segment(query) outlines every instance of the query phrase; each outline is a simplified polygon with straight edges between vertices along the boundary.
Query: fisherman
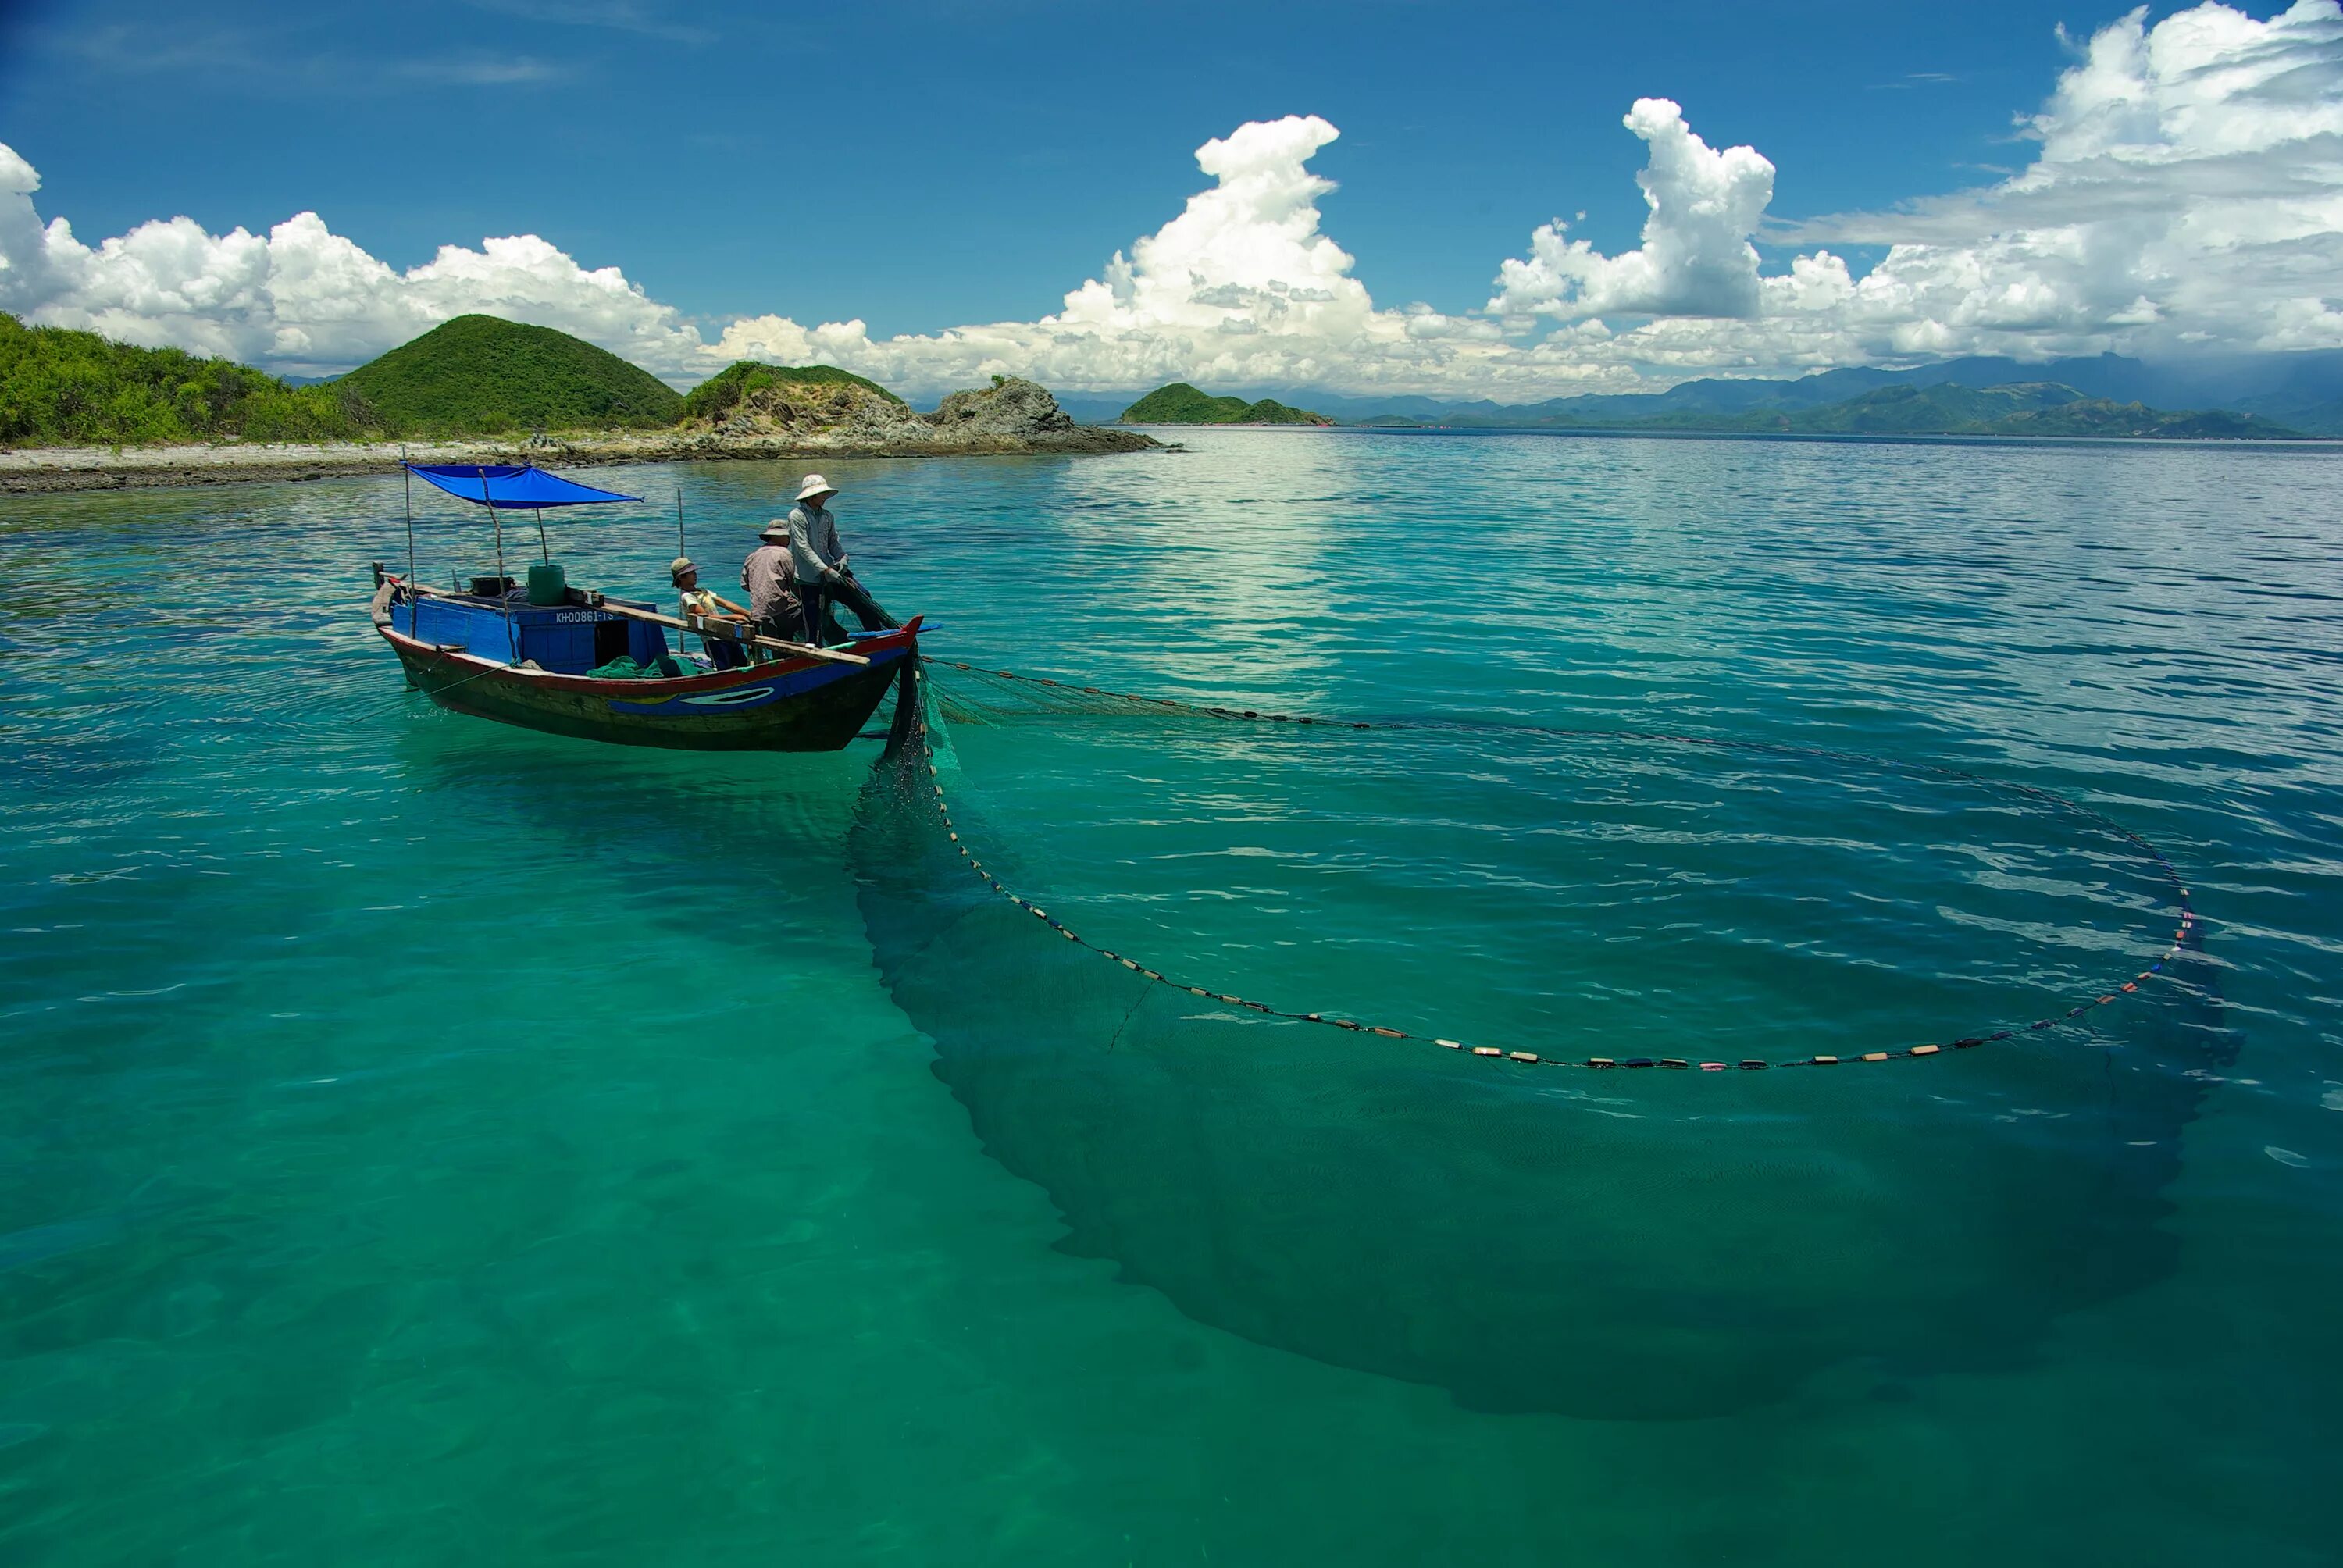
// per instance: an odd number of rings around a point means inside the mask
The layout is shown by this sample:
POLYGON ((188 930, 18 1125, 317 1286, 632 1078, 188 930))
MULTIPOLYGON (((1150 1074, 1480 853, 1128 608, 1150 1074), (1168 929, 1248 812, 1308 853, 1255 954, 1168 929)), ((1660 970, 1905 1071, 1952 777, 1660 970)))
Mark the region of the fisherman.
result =
MULTIPOLYGON (((670 565, 671 580, 680 594, 682 619, 697 616, 707 621, 737 621, 744 627, 751 618, 749 610, 699 586, 697 565, 686 557, 678 557, 670 565)), ((749 662, 747 650, 738 640, 719 636, 703 636, 702 642, 717 670, 739 668, 749 662)))
POLYGON ((839 538, 834 518, 825 503, 838 493, 820 474, 805 475, 795 505, 786 519, 796 593, 801 608, 805 640, 818 646, 825 642, 830 602, 843 603, 869 630, 900 625, 864 590, 855 578, 839 538))
POLYGON ((789 641, 797 641, 802 629, 801 606, 794 589, 790 530, 787 521, 774 518, 759 534, 761 545, 749 555, 742 567, 741 584, 748 596, 750 617, 762 635, 789 641))

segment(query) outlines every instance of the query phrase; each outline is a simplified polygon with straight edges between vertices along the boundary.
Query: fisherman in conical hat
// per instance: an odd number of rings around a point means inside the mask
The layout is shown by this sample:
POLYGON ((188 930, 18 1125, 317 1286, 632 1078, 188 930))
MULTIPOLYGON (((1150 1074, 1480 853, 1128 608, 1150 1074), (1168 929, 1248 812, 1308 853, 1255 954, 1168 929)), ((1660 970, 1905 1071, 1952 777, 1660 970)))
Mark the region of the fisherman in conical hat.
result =
POLYGON ((794 574, 794 588, 801 608, 806 641, 819 645, 827 640, 829 604, 833 601, 846 605, 869 630, 899 625, 860 586, 854 576, 826 503, 839 492, 820 474, 809 474, 803 478, 795 505, 786 519, 794 574))

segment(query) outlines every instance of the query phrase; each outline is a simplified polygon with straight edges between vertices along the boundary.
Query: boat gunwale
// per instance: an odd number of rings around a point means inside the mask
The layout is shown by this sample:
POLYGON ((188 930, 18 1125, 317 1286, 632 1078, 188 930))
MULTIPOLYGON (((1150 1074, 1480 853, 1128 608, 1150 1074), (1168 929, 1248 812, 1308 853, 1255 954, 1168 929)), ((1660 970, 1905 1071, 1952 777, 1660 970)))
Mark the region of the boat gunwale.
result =
POLYGON ((527 669, 447 645, 426 642, 377 622, 375 628, 397 651, 478 668, 478 677, 507 676, 524 685, 561 683, 583 694, 649 701, 718 690, 816 669, 835 670, 837 679, 880 668, 881 655, 916 647, 917 632, 910 628, 891 628, 877 636, 856 640, 857 650, 871 655, 870 666, 862 668, 802 656, 682 677, 610 678, 540 669, 527 669))

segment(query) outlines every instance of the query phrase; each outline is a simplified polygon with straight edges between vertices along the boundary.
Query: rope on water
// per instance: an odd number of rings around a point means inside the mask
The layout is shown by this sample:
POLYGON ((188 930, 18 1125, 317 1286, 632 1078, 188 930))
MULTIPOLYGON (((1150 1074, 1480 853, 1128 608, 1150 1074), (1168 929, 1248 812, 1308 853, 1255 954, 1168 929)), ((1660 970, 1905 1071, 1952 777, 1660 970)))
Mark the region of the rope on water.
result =
MULTIPOLYGON (((990 874, 970 848, 953 819, 932 758, 926 762, 934 804, 950 842, 985 887, 1074 944, 1158 984, 1202 999, 1270 1016, 1396 1040, 1423 1042, 1464 1056, 1529 1066, 1602 1070, 1654 1068, 1717 1072, 1923 1059, 2056 1029, 2134 993, 2178 959, 2198 922, 2187 886, 2168 859, 2146 838, 2083 804, 2039 787, 1992 779, 1941 765, 1901 762, 1827 749, 1629 730, 1592 730, 1535 726, 1472 726, 1447 719, 1383 723, 1195 705, 1167 699, 1131 696, 1003 670, 980 670, 965 663, 944 661, 947 668, 985 678, 1046 688, 1104 700, 1222 719, 1345 729, 1509 729, 1543 733, 1661 740, 1717 748, 1863 762, 1997 787, 2044 802, 2105 829, 2137 848, 2152 859, 2173 887, 2177 922, 2168 945, 2147 968, 2057 1014, 1990 1032, 1847 1056, 1823 1054, 1784 1060, 1695 1060, 1674 1058, 1570 1058, 1431 1036, 1319 1012, 1292 1010, 1174 979, 1135 960, 1092 943, 990 874)), ((910 719, 921 757, 930 758, 924 709, 910 719)))

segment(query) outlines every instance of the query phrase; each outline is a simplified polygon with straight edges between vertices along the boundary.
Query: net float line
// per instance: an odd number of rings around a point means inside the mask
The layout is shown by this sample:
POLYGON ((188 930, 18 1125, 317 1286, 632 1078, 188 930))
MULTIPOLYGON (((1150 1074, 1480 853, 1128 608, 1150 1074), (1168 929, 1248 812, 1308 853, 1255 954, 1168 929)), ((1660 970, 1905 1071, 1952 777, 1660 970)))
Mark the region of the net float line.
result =
POLYGON ((1194 705, 1168 699, 1128 695, 1004 670, 981 670, 964 662, 940 661, 949 668, 967 674, 1072 692, 1105 700, 1240 722, 1268 722, 1349 729, 1511 729, 1546 734, 1654 740, 1865 763, 1999 788, 2055 807, 2126 840, 2150 859, 2172 885, 2177 923, 2167 947, 2146 968, 2061 1011, 2026 1023, 1951 1040, 1846 1055, 1817 1054, 1796 1058, 1714 1060, 1671 1058, 1564 1057, 1501 1046, 1479 1045, 1320 1012, 1293 1010, 1187 982, 1091 941, 989 872, 958 829, 929 747, 924 702, 911 719, 938 816, 955 851, 986 888, 1075 945, 1140 976, 1151 984, 1272 1017, 1402 1041, 1423 1043, 1465 1057, 1524 1066, 1603 1070, 1652 1069, 1715 1072, 1832 1066, 1926 1059, 2058 1029, 2137 992, 2177 960, 2199 923, 2186 884, 2167 857, 2145 837, 2090 808, 2041 787, 1991 779, 1966 770, 1818 748, 1644 731, 1427 720, 1383 723, 1194 705))

